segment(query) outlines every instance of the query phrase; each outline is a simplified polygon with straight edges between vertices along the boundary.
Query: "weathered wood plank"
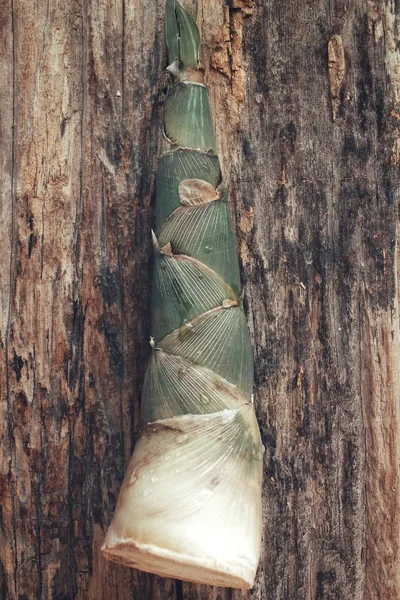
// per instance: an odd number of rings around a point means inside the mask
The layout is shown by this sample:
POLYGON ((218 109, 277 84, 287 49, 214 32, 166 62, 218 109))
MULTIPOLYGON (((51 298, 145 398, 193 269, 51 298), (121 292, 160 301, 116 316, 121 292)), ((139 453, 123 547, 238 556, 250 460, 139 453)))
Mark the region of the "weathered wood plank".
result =
POLYGON ((256 11, 246 45, 249 59, 249 91, 243 130, 242 173, 238 197, 247 199, 236 212, 254 211, 254 226, 245 239, 243 258, 249 308, 256 343, 258 392, 256 397, 266 448, 264 507, 266 528, 262 569, 266 587, 264 598, 399 598, 400 590, 398 579, 398 417, 399 381, 397 376, 398 344, 395 250, 398 191, 398 173, 392 162, 391 151, 397 131, 390 116, 395 107, 385 69, 386 48, 382 37, 377 41, 364 5, 318 4, 272 2, 256 11), (346 65, 337 119, 333 123, 328 74, 328 42, 333 33, 342 35, 346 65))
POLYGON ((80 45, 74 37, 75 16, 67 11, 21 1, 12 3, 8 10, 12 25, 12 52, 14 113, 11 128, 14 148, 13 167, 11 244, 2 246, 3 257, 12 256, 11 297, 6 344, 7 385, 5 402, 7 406, 10 435, 9 462, 5 471, 12 503, 3 513, 4 522, 13 525, 14 562, 4 564, 9 598, 45 597, 56 579, 59 563, 65 563, 62 587, 72 596, 75 588, 72 549, 73 530, 69 482, 70 468, 70 431, 68 411, 72 398, 66 382, 64 356, 69 330, 67 319, 72 312, 71 299, 75 250, 73 224, 76 218, 76 199, 79 195, 79 144, 81 123, 74 110, 80 101, 79 70, 80 45), (63 111, 71 113, 71 133, 66 144, 62 143, 60 132, 63 111), (64 86, 66 79, 78 77, 75 87, 64 86))
POLYGON ((0 415, 0 493, 2 510, 5 517, 1 522, 3 534, 2 543, 2 560, 0 564, 0 597, 6 598, 8 594, 15 563, 14 524, 11 517, 12 513, 13 500, 9 478, 12 441, 11 422, 9 417, 8 386, 8 375, 6 366, 9 360, 9 349, 7 341, 11 295, 11 275, 12 255, 11 251, 13 223, 13 201, 14 191, 13 187, 14 159, 13 128, 14 112, 13 91, 14 87, 13 50, 13 22, 11 10, 11 2, 5 2, 0 9, 1 50, 2 60, 0 67, 2 86, 0 86, 0 104, 2 108, 2 114, 0 120, 0 136, 3 150, 0 154, 0 254, 1 258, 0 281, 0 415), (6 570, 8 566, 10 571, 8 577, 6 570))
POLYGON ((0 191, 0 472, 0 597, 8 600, 117 599, 238 600, 350 598, 365 600, 400 598, 399 563, 399 332, 397 275, 400 97, 398 26, 395 3, 288 2, 255 3, 243 0, 225 4, 202 2, 200 13, 206 71, 224 173, 231 176, 231 196, 256 361, 256 404, 265 447, 263 555, 255 587, 248 593, 169 581, 105 562, 100 547, 137 434, 141 384, 148 354, 152 208, 151 197, 157 155, 165 53, 163 35, 164 3, 94 1, 33 3, 29 0, 13 0, 0 6, 2 49, 0 191), (332 56, 344 57, 344 64, 332 63, 332 56), (329 39, 336 49, 328 55, 329 39))

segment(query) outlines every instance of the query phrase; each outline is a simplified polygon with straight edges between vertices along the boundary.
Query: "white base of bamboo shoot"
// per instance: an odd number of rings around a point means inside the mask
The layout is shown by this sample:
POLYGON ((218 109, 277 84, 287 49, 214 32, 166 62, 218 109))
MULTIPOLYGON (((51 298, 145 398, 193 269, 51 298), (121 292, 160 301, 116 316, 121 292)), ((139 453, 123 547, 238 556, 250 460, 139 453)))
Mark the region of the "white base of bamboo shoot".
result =
POLYGON ((106 557, 113 561, 163 576, 219 586, 249 589, 253 583, 260 555, 261 515, 262 446, 253 407, 247 403, 241 407, 207 415, 185 415, 153 422, 147 426, 137 444, 123 483, 114 515, 102 549, 106 557))
POLYGON ((244 589, 248 589, 252 586, 254 579, 254 566, 248 566, 244 563, 228 563, 207 559, 200 559, 147 544, 136 543, 132 540, 117 540, 113 542, 109 539, 102 549, 105 555, 109 560, 161 576, 209 585, 244 589))

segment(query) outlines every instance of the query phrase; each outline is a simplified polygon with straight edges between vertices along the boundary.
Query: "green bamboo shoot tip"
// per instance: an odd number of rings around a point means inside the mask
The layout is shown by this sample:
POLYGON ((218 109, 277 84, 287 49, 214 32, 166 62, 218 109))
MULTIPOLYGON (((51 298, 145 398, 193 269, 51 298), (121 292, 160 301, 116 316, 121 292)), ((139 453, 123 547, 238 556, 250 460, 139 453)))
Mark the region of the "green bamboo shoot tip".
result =
POLYGON ((169 63, 172 63, 178 57, 181 67, 183 71, 189 68, 197 68, 200 43, 200 39, 198 29, 194 20, 189 11, 176 0, 167 0, 166 7, 166 40, 168 52, 169 63))

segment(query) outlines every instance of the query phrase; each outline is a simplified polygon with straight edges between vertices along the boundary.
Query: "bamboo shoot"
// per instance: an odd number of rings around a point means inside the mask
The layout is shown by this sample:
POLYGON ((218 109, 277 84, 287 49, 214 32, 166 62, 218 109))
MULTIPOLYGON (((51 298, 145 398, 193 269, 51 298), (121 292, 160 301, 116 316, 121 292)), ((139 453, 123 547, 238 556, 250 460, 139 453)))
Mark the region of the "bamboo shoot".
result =
POLYGON ((193 2, 182 4, 175 0, 167 0, 166 27, 170 83, 165 102, 164 119, 165 149, 159 161, 157 184, 155 251, 152 306, 152 354, 145 378, 142 401, 143 432, 136 446, 121 489, 115 513, 103 546, 104 555, 111 560, 161 575, 202 583, 241 588, 251 588, 259 560, 261 537, 262 448, 258 426, 251 401, 253 384, 252 347, 241 300, 239 267, 225 188, 222 184, 210 106, 198 61, 201 38, 195 21, 196 8, 193 2))

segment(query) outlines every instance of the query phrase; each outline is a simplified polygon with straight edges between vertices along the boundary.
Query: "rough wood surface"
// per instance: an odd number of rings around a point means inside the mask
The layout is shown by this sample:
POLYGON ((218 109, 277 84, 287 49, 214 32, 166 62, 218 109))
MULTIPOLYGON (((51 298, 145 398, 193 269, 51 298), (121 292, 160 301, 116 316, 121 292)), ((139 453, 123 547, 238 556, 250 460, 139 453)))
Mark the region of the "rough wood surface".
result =
POLYGON ((397 285, 400 142, 400 65, 398 6, 394 0, 345 2, 324 0, 202 2, 200 14, 205 49, 203 59, 212 102, 224 172, 231 175, 232 203, 256 362, 256 407, 265 446, 263 555, 255 587, 251 592, 222 590, 165 580, 107 563, 98 552, 137 433, 140 392, 148 352, 151 249, 149 232, 153 222, 152 191, 159 139, 159 121, 165 60, 162 0, 150 3, 103 0, 63 1, 5 0, 0 6, 1 55, 0 182, 0 599, 13 600, 151 600, 345 600, 400 600, 399 364, 400 352, 397 285))

